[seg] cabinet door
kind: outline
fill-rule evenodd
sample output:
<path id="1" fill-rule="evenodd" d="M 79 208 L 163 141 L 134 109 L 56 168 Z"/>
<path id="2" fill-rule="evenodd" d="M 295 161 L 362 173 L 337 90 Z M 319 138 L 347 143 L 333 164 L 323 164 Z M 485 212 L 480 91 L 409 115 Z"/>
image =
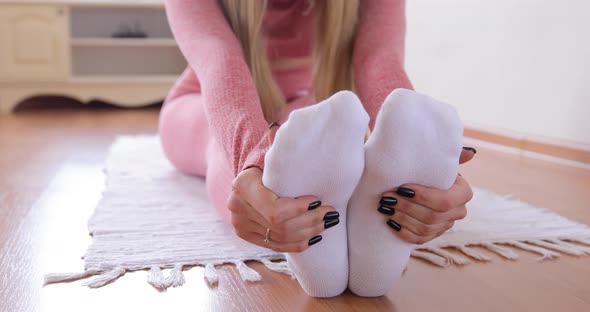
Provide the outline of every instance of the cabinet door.
<path id="1" fill-rule="evenodd" d="M 52 6 L 6 5 L 0 4 L 0 80 L 5 81 L 58 81 L 65 80 L 69 74 L 68 19 L 67 8 Z"/>

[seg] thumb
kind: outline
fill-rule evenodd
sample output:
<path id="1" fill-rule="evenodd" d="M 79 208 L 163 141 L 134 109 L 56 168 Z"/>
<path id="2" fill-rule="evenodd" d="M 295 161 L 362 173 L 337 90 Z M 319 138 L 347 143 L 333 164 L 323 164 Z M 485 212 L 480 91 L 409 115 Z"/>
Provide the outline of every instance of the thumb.
<path id="1" fill-rule="evenodd" d="M 463 149 L 460 156 L 459 163 L 462 164 L 467 162 L 474 158 L 476 151 L 474 148 L 470 147 L 463 147 Z"/>

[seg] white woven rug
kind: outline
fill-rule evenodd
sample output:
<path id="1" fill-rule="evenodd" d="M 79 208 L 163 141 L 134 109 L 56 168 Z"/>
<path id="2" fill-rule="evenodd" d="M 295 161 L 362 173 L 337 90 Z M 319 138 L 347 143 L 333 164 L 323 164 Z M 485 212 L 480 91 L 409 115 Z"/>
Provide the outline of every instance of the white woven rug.
<path id="1" fill-rule="evenodd" d="M 210 285 L 218 282 L 217 268 L 225 264 L 235 264 L 243 280 L 256 281 L 261 279 L 260 275 L 243 262 L 252 260 L 261 262 L 274 271 L 291 274 L 285 261 L 273 262 L 269 260 L 284 260 L 284 255 L 246 243 L 235 236 L 231 227 L 220 220 L 208 202 L 203 179 L 183 175 L 173 169 L 163 154 L 157 136 L 121 137 L 112 145 L 106 166 L 107 182 L 103 197 L 89 223 L 89 230 L 94 239 L 85 256 L 85 272 L 46 275 L 45 284 L 96 276 L 84 284 L 90 287 L 101 287 L 129 271 L 149 269 L 148 282 L 159 290 L 184 284 L 183 267 L 198 265 L 205 267 L 205 278 Z M 579 255 L 590 254 L 590 227 L 570 221 L 548 210 L 535 208 L 513 199 L 476 189 L 474 198 L 468 205 L 468 216 L 444 235 L 420 247 L 412 255 L 441 266 L 491 260 L 490 254 L 469 246 L 478 245 L 511 260 L 518 258 L 510 246 L 538 253 L 541 259 L 558 257 L 560 253 Z M 173 268 L 165 275 L 161 268 Z M 454 247 L 453 252 L 442 247 Z"/>

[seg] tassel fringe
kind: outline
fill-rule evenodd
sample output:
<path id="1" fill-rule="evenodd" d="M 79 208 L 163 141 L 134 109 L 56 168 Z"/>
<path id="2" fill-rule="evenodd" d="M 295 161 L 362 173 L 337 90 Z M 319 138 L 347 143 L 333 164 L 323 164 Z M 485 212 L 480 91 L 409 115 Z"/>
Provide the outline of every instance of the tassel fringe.
<path id="1" fill-rule="evenodd" d="M 429 247 L 431 248 L 427 248 L 427 250 L 440 256 L 446 259 L 447 263 L 450 265 L 452 264 L 463 265 L 467 264 L 472 263 L 469 259 L 463 257 L 452 253 L 441 248 L 437 248 Z"/>
<path id="2" fill-rule="evenodd" d="M 257 282 L 262 280 L 262 278 L 260 274 L 256 271 L 250 268 L 242 261 L 237 261 L 233 264 L 235 264 L 238 271 L 243 281 L 253 282 Z"/>
<path id="3" fill-rule="evenodd" d="M 185 281 L 185 278 L 183 272 L 183 265 L 181 264 L 176 264 L 172 270 L 171 270 L 169 275 L 165 280 L 167 286 L 170 287 L 178 287 L 184 285 Z"/>
<path id="4" fill-rule="evenodd" d="M 282 273 L 291 276 L 291 279 L 295 277 L 293 273 L 289 267 L 287 261 L 273 262 L 268 259 L 262 259 L 262 263 L 269 269 L 275 272 Z"/>
<path id="5" fill-rule="evenodd" d="M 531 240 L 530 243 L 543 247 L 550 249 L 556 250 L 570 255 L 577 256 L 581 256 L 587 254 L 581 246 L 575 246 L 562 241 L 556 240 L 551 240 L 551 242 L 547 242 L 542 240 Z"/>
<path id="6" fill-rule="evenodd" d="M 68 282 L 89 277 L 98 273 L 98 270 L 87 270 L 83 272 L 67 273 L 58 273 L 46 274 L 44 277 L 44 281 L 43 286 L 54 283 Z"/>
<path id="7" fill-rule="evenodd" d="M 126 270 L 125 269 L 120 267 L 117 267 L 109 271 L 105 272 L 91 280 L 83 284 L 83 286 L 86 286 L 92 288 L 98 288 L 103 286 L 117 279 L 121 276 L 125 274 Z"/>
<path id="8" fill-rule="evenodd" d="M 556 258 L 560 256 L 560 254 L 550 250 L 532 245 L 516 241 L 512 242 L 507 242 L 506 244 L 525 250 L 534 252 L 540 254 L 542 257 L 539 258 L 539 260 L 551 259 Z"/>
<path id="9" fill-rule="evenodd" d="M 481 245 L 492 251 L 505 258 L 510 260 L 514 260 L 518 259 L 518 255 L 511 249 L 506 247 L 491 243 L 485 243 Z"/>
<path id="10" fill-rule="evenodd" d="M 160 291 L 164 291 L 171 287 L 176 287 L 181 286 L 185 283 L 185 279 L 182 271 L 183 265 L 181 264 L 176 264 L 172 270 L 171 268 L 169 275 L 165 277 L 162 271 L 159 266 L 152 266 L 148 274 L 147 282 L 155 288 Z"/>
<path id="11" fill-rule="evenodd" d="M 147 278 L 147 282 L 151 285 L 158 290 L 163 291 L 167 289 L 165 282 L 165 280 L 164 275 L 159 266 L 152 266 L 148 274 Z"/>
<path id="12" fill-rule="evenodd" d="M 464 254 L 474 259 L 481 261 L 491 261 L 491 258 L 490 258 L 486 255 L 480 251 L 470 247 L 458 245 L 459 246 L 452 246 L 462 252 Z"/>
<path id="13" fill-rule="evenodd" d="M 209 263 L 205 266 L 204 273 L 204 278 L 207 283 L 211 286 L 214 286 L 218 284 L 219 278 L 218 274 L 214 266 L 214 265 Z"/>
<path id="14" fill-rule="evenodd" d="M 431 252 L 415 250 L 413 250 L 411 254 L 411 256 L 425 260 L 431 263 L 441 267 L 445 267 L 449 265 L 448 260 Z"/>
<path id="15" fill-rule="evenodd" d="M 522 241 L 512 241 L 489 243 L 484 243 L 476 245 L 487 249 L 509 260 L 515 260 L 519 257 L 512 248 L 530 251 L 541 255 L 540 260 L 559 258 L 560 253 L 576 256 L 590 255 L 590 238 L 565 238 L 561 239 L 532 240 Z M 491 261 L 492 259 L 481 251 L 466 245 L 452 245 L 445 248 L 454 248 L 465 256 L 444 249 L 440 247 L 421 247 L 411 252 L 411 256 L 422 259 L 440 267 L 446 267 L 453 264 L 464 265 L 472 263 L 471 259 L 482 261 Z M 96 269 L 89 269 L 81 272 L 50 274 L 45 275 L 43 285 L 55 283 L 74 281 L 96 275 L 96 277 L 82 284 L 91 288 L 99 288 L 114 281 L 126 273 L 126 269 L 122 267 L 117 267 L 107 271 L 103 271 Z M 160 291 L 164 291 L 170 287 L 178 287 L 185 284 L 185 277 L 183 273 L 184 264 L 176 264 L 166 276 L 162 270 L 162 266 L 155 265 L 150 267 L 147 278 L 148 283 Z M 235 261 L 234 264 L 243 281 L 256 282 L 263 280 L 261 275 L 242 261 Z M 287 261 L 274 262 L 268 259 L 257 259 L 272 271 L 289 275 L 294 279 L 296 278 L 289 266 Z M 210 263 L 205 265 L 204 272 L 204 279 L 211 288 L 219 284 L 219 274 L 214 264 Z M 133 271 L 142 268 L 132 268 Z M 499 245 L 504 244 L 511 247 Z"/>

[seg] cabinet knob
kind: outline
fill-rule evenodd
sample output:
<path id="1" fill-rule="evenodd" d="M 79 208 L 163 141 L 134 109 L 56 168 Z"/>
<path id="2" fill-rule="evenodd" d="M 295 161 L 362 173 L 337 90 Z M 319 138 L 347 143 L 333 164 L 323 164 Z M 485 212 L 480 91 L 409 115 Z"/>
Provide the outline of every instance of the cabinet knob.
<path id="1" fill-rule="evenodd" d="M 62 8 L 58 8 L 57 10 L 57 14 L 61 16 L 62 15 L 64 14 L 64 9 Z"/>

